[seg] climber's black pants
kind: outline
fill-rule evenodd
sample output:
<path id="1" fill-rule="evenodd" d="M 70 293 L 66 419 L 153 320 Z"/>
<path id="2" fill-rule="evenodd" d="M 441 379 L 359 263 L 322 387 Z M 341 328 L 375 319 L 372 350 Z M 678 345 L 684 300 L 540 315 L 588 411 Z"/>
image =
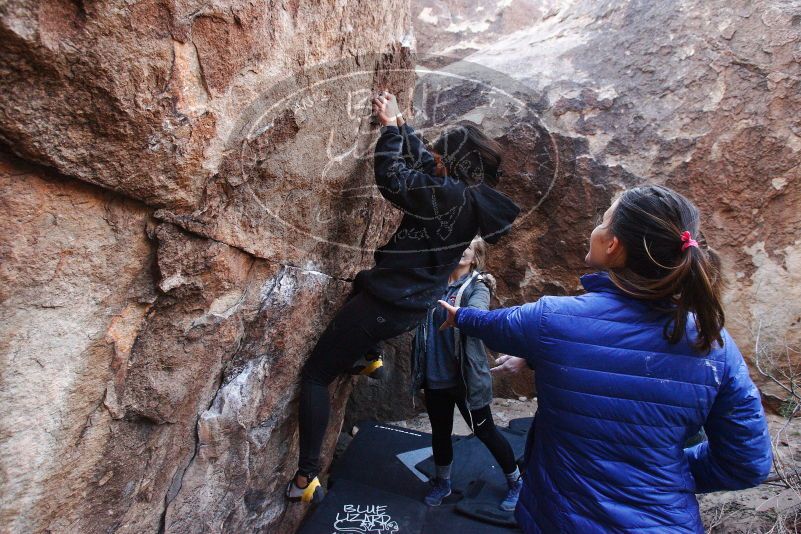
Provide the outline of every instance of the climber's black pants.
<path id="1" fill-rule="evenodd" d="M 362 291 L 353 294 L 338 312 L 322 334 L 302 370 L 299 415 L 299 472 L 306 474 L 317 474 L 320 468 L 320 453 L 329 418 L 330 406 L 328 387 L 338 376 L 347 370 L 372 347 L 382 340 L 388 339 L 415 328 L 418 322 L 425 317 L 426 311 L 403 309 L 377 299 L 368 293 Z"/>
<path id="2" fill-rule="evenodd" d="M 453 459 L 453 452 L 451 435 L 453 427 L 454 407 L 456 406 L 473 432 L 489 450 L 498 462 L 504 473 L 513 473 L 517 467 L 513 449 L 494 424 L 489 405 L 468 412 L 465 401 L 463 390 L 458 387 L 448 389 L 425 389 L 425 402 L 432 429 L 432 447 L 435 464 L 441 466 L 450 465 Z"/>

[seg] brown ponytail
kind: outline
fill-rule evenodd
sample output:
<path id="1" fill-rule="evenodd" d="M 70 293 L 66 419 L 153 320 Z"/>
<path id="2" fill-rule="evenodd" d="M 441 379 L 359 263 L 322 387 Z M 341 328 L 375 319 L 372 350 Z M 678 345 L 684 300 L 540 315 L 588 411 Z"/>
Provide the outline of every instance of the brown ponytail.
<path id="1" fill-rule="evenodd" d="M 662 186 L 645 186 L 627 190 L 620 196 L 611 217 L 610 230 L 621 242 L 626 252 L 626 260 L 624 268 L 610 270 L 610 279 L 623 291 L 637 298 L 663 302 L 670 305 L 670 320 L 665 324 L 664 333 L 670 343 L 678 343 L 686 333 L 688 316 L 692 312 L 697 333 L 695 348 L 704 353 L 708 352 L 714 342 L 723 345 L 721 333 L 725 320 L 721 299 L 722 283 L 720 258 L 707 244 L 700 230 L 699 212 L 696 206 L 682 195 Z M 683 246 L 682 234 L 686 231 L 699 242 L 696 246 Z"/>

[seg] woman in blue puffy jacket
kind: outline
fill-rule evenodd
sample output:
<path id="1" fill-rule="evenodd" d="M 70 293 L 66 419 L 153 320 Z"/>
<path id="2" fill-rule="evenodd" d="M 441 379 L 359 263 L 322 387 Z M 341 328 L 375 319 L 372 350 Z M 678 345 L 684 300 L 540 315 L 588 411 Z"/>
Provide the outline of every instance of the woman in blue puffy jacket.
<path id="1" fill-rule="evenodd" d="M 770 441 L 760 397 L 738 348 L 723 326 L 720 260 L 701 238 L 698 209 L 684 197 L 665 187 L 651 186 L 626 190 L 611 206 L 591 235 L 586 264 L 601 271 L 581 277 L 586 293 L 575 297 L 544 297 L 532 304 L 489 311 L 440 304 L 450 312 L 443 327 L 456 326 L 467 335 L 480 338 L 492 349 L 512 355 L 502 365 L 511 369 L 525 361 L 535 372 L 538 406 L 526 456 L 526 470 L 516 516 L 525 533 L 580 532 L 613 532 L 704 533 L 695 493 L 743 489 L 760 484 L 768 475 L 772 462 Z M 709 440 L 689 448 L 683 445 L 703 427 Z"/>

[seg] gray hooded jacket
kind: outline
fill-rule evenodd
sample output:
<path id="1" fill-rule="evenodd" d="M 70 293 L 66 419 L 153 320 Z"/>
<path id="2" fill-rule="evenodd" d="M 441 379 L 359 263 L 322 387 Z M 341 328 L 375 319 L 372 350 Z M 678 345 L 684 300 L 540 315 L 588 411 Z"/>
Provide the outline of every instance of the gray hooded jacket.
<path id="1" fill-rule="evenodd" d="M 454 350 L 460 373 L 461 384 L 465 392 L 467 408 L 474 411 L 487 405 L 492 401 L 492 380 L 489 368 L 486 350 L 482 341 L 477 338 L 466 336 L 457 329 L 451 329 L 441 332 L 437 331 L 431 332 L 430 325 L 435 308 L 429 308 L 426 320 L 421 322 L 416 331 L 412 347 L 412 394 L 425 386 L 426 377 L 427 337 L 433 335 L 447 335 L 454 336 Z M 490 302 L 490 275 L 475 271 L 458 283 L 450 286 L 444 300 L 455 297 L 454 305 L 488 310 Z"/>

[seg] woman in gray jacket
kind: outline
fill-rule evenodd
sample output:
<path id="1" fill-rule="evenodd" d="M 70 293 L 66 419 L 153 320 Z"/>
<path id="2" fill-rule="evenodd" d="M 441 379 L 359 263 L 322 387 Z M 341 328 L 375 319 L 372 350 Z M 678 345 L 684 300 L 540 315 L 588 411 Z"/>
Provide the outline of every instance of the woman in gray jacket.
<path id="1" fill-rule="evenodd" d="M 429 310 L 426 320 L 421 323 L 416 332 L 412 357 L 413 391 L 424 388 L 426 409 L 432 426 L 432 446 L 437 475 L 425 500 L 429 506 L 438 506 L 451 492 L 450 474 L 453 457 L 451 436 L 453 425 L 454 406 L 458 408 L 473 432 L 489 449 L 506 475 L 509 491 L 499 508 L 508 511 L 514 510 L 517 503 L 521 482 L 512 447 L 494 425 L 490 408 L 492 397 L 492 381 L 488 365 L 486 351 L 480 339 L 462 335 L 456 328 L 440 331 L 438 327 L 446 320 L 446 313 L 439 305 Z M 449 277 L 449 284 L 443 299 L 455 306 L 465 306 L 488 310 L 494 281 L 490 274 L 482 274 L 486 256 L 486 245 L 481 238 L 475 238 L 464 252 L 458 265 Z"/>

